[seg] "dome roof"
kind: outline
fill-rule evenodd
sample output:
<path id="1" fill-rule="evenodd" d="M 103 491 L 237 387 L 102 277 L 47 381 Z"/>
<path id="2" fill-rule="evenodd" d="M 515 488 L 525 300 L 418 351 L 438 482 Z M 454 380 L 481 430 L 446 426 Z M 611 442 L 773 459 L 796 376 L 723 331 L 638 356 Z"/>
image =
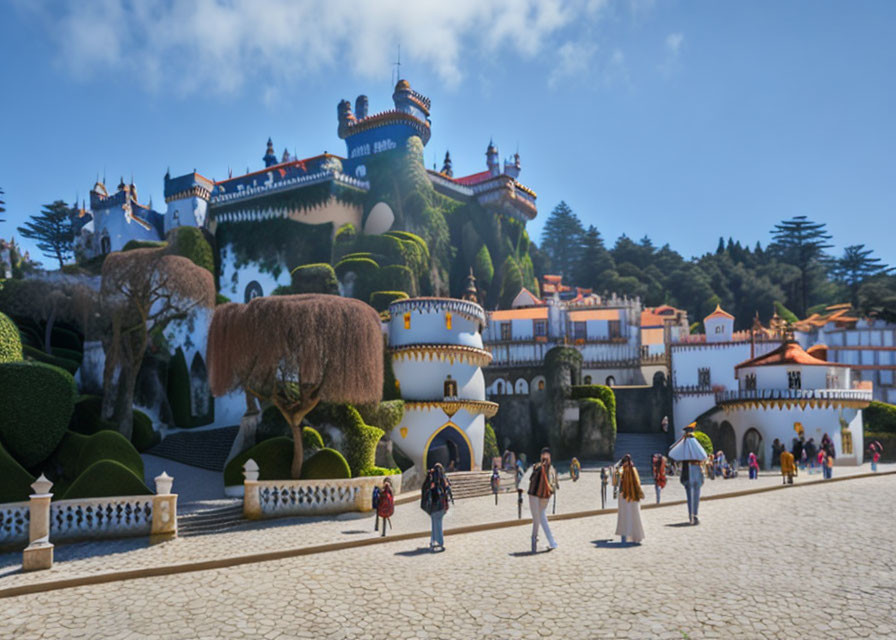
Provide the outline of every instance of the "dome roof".
<path id="1" fill-rule="evenodd" d="M 408 81 L 404 79 L 400 79 L 397 83 L 395 87 L 395 91 L 404 90 L 409 90 L 411 89 L 410 85 Z"/>

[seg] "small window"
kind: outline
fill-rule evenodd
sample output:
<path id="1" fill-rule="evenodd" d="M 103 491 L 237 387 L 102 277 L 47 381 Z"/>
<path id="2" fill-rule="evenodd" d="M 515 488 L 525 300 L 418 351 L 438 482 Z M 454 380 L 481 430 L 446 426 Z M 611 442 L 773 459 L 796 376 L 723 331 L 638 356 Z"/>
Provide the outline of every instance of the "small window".
<path id="1" fill-rule="evenodd" d="M 443 389 L 445 398 L 456 398 L 458 394 L 457 389 L 457 381 L 448 376 L 444 383 Z"/>
<path id="2" fill-rule="evenodd" d="M 411 328 L 411 313 L 407 311 L 404 315 L 404 327 L 406 330 Z"/>
<path id="3" fill-rule="evenodd" d="M 584 384 L 587 385 L 591 385 L 592 383 L 592 377 L 591 375 L 588 375 L 584 376 Z"/>
<path id="4" fill-rule="evenodd" d="M 715 332 L 716 334 L 720 334 L 724 332 L 724 327 L 721 325 L 719 325 L 715 327 Z"/>
<path id="5" fill-rule="evenodd" d="M 852 435 L 851 431 L 847 429 L 843 429 L 841 432 L 841 446 L 842 454 L 847 455 L 853 455 L 853 446 Z"/>
<path id="6" fill-rule="evenodd" d="M 756 380 L 756 373 L 751 373 L 746 375 L 745 382 L 745 389 L 751 391 L 755 391 L 757 383 Z"/>
<path id="7" fill-rule="evenodd" d="M 622 334 L 621 333 L 621 324 L 619 320 L 610 320 L 609 323 L 609 336 L 611 339 L 620 338 Z"/>
<path id="8" fill-rule="evenodd" d="M 610 386 L 611 387 L 615 385 L 615 378 L 612 376 L 608 376 L 606 379 L 606 386 Z"/>
<path id="9" fill-rule="evenodd" d="M 587 327 L 585 322 L 573 322 L 574 338 L 576 340 L 583 340 L 583 341 L 587 339 Z"/>
<path id="10" fill-rule="evenodd" d="M 501 340 L 507 341 L 511 340 L 512 333 L 511 332 L 512 326 L 510 322 L 502 322 L 501 325 Z"/>
<path id="11" fill-rule="evenodd" d="M 545 320 L 533 320 L 533 332 L 535 337 L 545 337 L 547 334 L 547 324 Z"/>
<path id="12" fill-rule="evenodd" d="M 788 379 L 788 389 L 801 389 L 801 371 L 787 371 Z"/>
<path id="13" fill-rule="evenodd" d="M 539 380 L 537 386 L 538 390 L 541 391 L 545 389 L 545 381 L 543 380 Z"/>
<path id="14" fill-rule="evenodd" d="M 711 383 L 710 370 L 709 368 L 698 368 L 698 387 L 709 387 Z"/>
<path id="15" fill-rule="evenodd" d="M 452 329 L 452 314 L 448 311 L 445 316 L 445 323 L 447 331 Z"/>

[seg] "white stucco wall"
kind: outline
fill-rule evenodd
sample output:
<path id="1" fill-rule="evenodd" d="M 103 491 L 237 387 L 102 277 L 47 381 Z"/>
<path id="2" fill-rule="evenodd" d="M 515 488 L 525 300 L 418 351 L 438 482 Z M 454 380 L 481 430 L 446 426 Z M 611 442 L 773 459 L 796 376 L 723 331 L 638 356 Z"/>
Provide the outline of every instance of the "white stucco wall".
<path id="1" fill-rule="evenodd" d="M 448 375 L 457 383 L 459 399 L 485 400 L 485 383 L 482 371 L 479 367 L 462 362 L 453 362 L 423 359 L 417 360 L 409 358 L 393 358 L 393 369 L 396 377 L 399 381 L 403 400 L 442 400 L 444 396 L 444 383 Z"/>
<path id="2" fill-rule="evenodd" d="M 478 329 L 478 324 L 456 313 L 451 313 L 451 329 L 447 328 L 445 311 L 427 311 L 420 309 L 409 311 L 411 317 L 410 328 L 405 330 L 404 315 L 393 313 L 389 327 L 389 343 L 391 347 L 397 347 L 416 344 L 442 344 L 468 346 L 479 348 L 483 346 L 482 337 Z"/>
<path id="3" fill-rule="evenodd" d="M 220 249 L 221 266 L 220 285 L 220 293 L 235 302 L 246 303 L 245 296 L 247 286 L 252 282 L 258 282 L 264 296 L 270 295 L 277 286 L 290 284 L 290 274 L 286 264 L 281 264 L 281 269 L 277 277 L 270 273 L 261 271 L 256 263 L 248 263 L 237 269 L 235 255 L 230 244 Z"/>
<path id="4" fill-rule="evenodd" d="M 418 410 L 406 408 L 404 416 L 399 426 L 392 433 L 393 440 L 405 454 L 409 456 L 418 467 L 425 470 L 425 456 L 428 444 L 433 436 L 446 424 L 452 423 L 465 433 L 470 442 L 472 449 L 471 461 L 474 469 L 480 469 L 484 448 L 484 437 L 485 417 L 480 414 L 472 414 L 463 409 L 449 417 L 443 410 L 436 408 Z"/>

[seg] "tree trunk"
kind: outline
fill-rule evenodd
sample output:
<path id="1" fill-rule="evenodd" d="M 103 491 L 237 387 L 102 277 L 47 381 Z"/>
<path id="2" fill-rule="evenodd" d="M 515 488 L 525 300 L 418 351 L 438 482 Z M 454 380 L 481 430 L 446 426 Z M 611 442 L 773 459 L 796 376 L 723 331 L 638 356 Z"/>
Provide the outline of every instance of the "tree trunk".
<path id="1" fill-rule="evenodd" d="M 293 479 L 299 479 L 301 475 L 304 452 L 302 437 L 302 421 L 307 414 L 317 406 L 319 399 L 316 394 L 307 400 L 303 400 L 301 404 L 297 407 L 286 409 L 280 403 L 275 400 L 275 404 L 281 412 L 289 425 L 293 436 L 294 444 L 294 450 L 293 459 L 291 465 L 291 475 Z"/>

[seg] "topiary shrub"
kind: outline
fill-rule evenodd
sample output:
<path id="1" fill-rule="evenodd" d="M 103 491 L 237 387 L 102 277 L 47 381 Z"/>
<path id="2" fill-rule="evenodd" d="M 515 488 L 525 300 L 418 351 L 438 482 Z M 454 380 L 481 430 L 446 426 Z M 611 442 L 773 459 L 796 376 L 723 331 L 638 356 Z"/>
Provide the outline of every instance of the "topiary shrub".
<path id="1" fill-rule="evenodd" d="M 703 448 L 708 455 L 712 455 L 714 451 L 712 442 L 709 436 L 705 433 L 701 431 L 695 431 L 694 436 Z"/>
<path id="2" fill-rule="evenodd" d="M 0 363 L 23 361 L 22 343 L 18 329 L 9 317 L 0 312 Z"/>
<path id="3" fill-rule="evenodd" d="M 62 369 L 73 375 L 80 366 L 80 362 L 48 354 L 41 349 L 36 348 L 29 345 L 23 345 L 22 350 L 26 359 L 32 361 L 51 365 Z"/>
<path id="4" fill-rule="evenodd" d="M 412 296 L 416 294 L 416 279 L 411 269 L 404 265 L 388 265 L 380 269 L 375 278 L 375 282 L 378 290 L 389 291 L 403 291 Z"/>
<path id="5" fill-rule="evenodd" d="M 482 469 L 485 470 L 491 469 L 492 465 L 492 459 L 501 455 L 498 447 L 497 440 L 493 427 L 488 421 L 485 425 L 484 443 Z"/>
<path id="6" fill-rule="evenodd" d="M 340 280 L 344 278 L 347 273 L 352 272 L 356 273 L 360 277 L 365 277 L 370 276 L 378 271 L 379 265 L 376 261 L 370 258 L 347 258 L 339 261 L 333 270 Z"/>
<path id="7" fill-rule="evenodd" d="M 288 437 L 275 437 L 262 442 L 240 454 L 227 463 L 224 472 L 224 481 L 226 486 L 242 485 L 244 480 L 243 471 L 243 466 L 248 459 L 252 459 L 259 465 L 259 480 L 279 480 L 291 478 L 291 465 L 294 448 L 292 439 Z"/>
<path id="8" fill-rule="evenodd" d="M 296 294 L 317 293 L 337 295 L 339 292 L 336 274 L 332 266 L 325 263 L 314 263 L 296 267 L 291 273 L 292 292 Z"/>
<path id="9" fill-rule="evenodd" d="M 116 425 L 101 418 L 102 397 L 98 396 L 85 394 L 80 396 L 76 399 L 72 416 L 68 428 L 74 432 L 85 435 L 92 435 L 102 430 L 106 430 L 117 431 Z"/>
<path id="10" fill-rule="evenodd" d="M 0 485 L 0 503 L 26 501 L 32 491 L 30 486 L 36 479 L 25 469 L 0 445 L 0 477 L 2 481 Z"/>
<path id="11" fill-rule="evenodd" d="M 54 482 L 53 493 L 58 496 L 63 494 L 83 469 L 78 464 L 83 445 L 89 440 L 88 436 L 69 430 L 65 434 L 59 445 L 49 458 L 40 465 L 40 470 L 50 479 Z"/>
<path id="12" fill-rule="evenodd" d="M 876 401 L 872 401 L 869 406 L 862 410 L 864 430 L 870 432 L 879 432 L 896 433 L 896 406 Z"/>
<path id="13" fill-rule="evenodd" d="M 183 350 L 178 346 L 169 364 L 167 394 L 175 425 L 181 428 L 189 428 L 194 426 L 193 421 L 191 404 L 190 377 L 188 368 Z"/>
<path id="14" fill-rule="evenodd" d="M 374 466 L 363 470 L 359 475 L 364 477 L 377 476 L 388 476 L 401 474 L 401 470 L 398 466 L 393 468 Z"/>
<path id="15" fill-rule="evenodd" d="M 63 495 L 62 499 L 141 495 L 149 495 L 153 493 L 140 478 L 129 468 L 117 461 L 108 459 L 103 459 L 94 463 L 79 475 Z"/>
<path id="16" fill-rule="evenodd" d="M 125 466 L 141 479 L 144 475 L 144 467 L 142 459 L 133 445 L 122 435 L 115 431 L 101 431 L 89 437 L 82 445 L 78 459 L 78 469 L 82 472 L 98 461 L 105 460 L 113 460 Z"/>
<path id="17" fill-rule="evenodd" d="M 397 300 L 407 299 L 409 297 L 407 293 L 403 291 L 375 291 L 370 294 L 369 303 L 376 310 L 381 313 L 388 310 L 390 304 Z"/>
<path id="18" fill-rule="evenodd" d="M 798 317 L 794 313 L 784 306 L 784 304 L 778 301 L 774 301 L 774 306 L 775 310 L 780 317 L 788 323 L 794 323 L 798 322 Z"/>
<path id="19" fill-rule="evenodd" d="M 47 364 L 28 362 L 11 362 L 0 364 L 0 406 L 4 412 L 0 424 L 0 441 L 14 459 L 25 468 L 31 468 L 43 461 L 53 452 L 63 438 L 73 411 L 76 394 L 74 381 L 71 375 L 62 369 Z"/>
<path id="20" fill-rule="evenodd" d="M 404 401 L 399 399 L 394 400 L 386 400 L 374 405 L 359 405 L 356 407 L 364 423 L 370 425 L 378 427 L 388 433 L 399 424 L 404 415 Z"/>
<path id="21" fill-rule="evenodd" d="M 382 429 L 365 424 L 358 410 L 350 404 L 330 404 L 320 403 L 308 416 L 308 420 L 316 425 L 327 424 L 333 425 L 340 429 L 344 435 L 343 453 L 351 468 L 353 477 L 364 475 L 364 471 L 375 467 L 375 456 L 377 444 L 384 434 Z"/>
<path id="22" fill-rule="evenodd" d="M 169 231 L 167 236 L 168 252 L 174 255 L 185 257 L 195 264 L 208 270 L 214 275 L 214 255 L 211 247 L 199 227 L 181 226 Z"/>
<path id="23" fill-rule="evenodd" d="M 302 466 L 301 479 L 305 480 L 318 479 L 346 479 L 351 477 L 351 471 L 348 463 L 341 453 L 333 449 L 327 448 L 323 448 L 307 459 Z"/>
<path id="24" fill-rule="evenodd" d="M 305 451 L 320 449 L 321 450 L 325 448 L 323 440 L 319 432 L 311 427 L 303 427 L 302 431 L 303 447 Z"/>
<path id="25" fill-rule="evenodd" d="M 570 396 L 574 399 L 583 399 L 594 398 L 600 400 L 605 408 L 611 423 L 615 430 L 617 425 L 616 420 L 616 403 L 615 394 L 610 387 L 602 385 L 573 385 Z"/>
<path id="26" fill-rule="evenodd" d="M 132 443 L 138 452 L 143 452 L 153 447 L 161 441 L 160 434 L 154 430 L 152 420 L 143 412 L 135 409 L 133 412 L 133 422 Z"/>

